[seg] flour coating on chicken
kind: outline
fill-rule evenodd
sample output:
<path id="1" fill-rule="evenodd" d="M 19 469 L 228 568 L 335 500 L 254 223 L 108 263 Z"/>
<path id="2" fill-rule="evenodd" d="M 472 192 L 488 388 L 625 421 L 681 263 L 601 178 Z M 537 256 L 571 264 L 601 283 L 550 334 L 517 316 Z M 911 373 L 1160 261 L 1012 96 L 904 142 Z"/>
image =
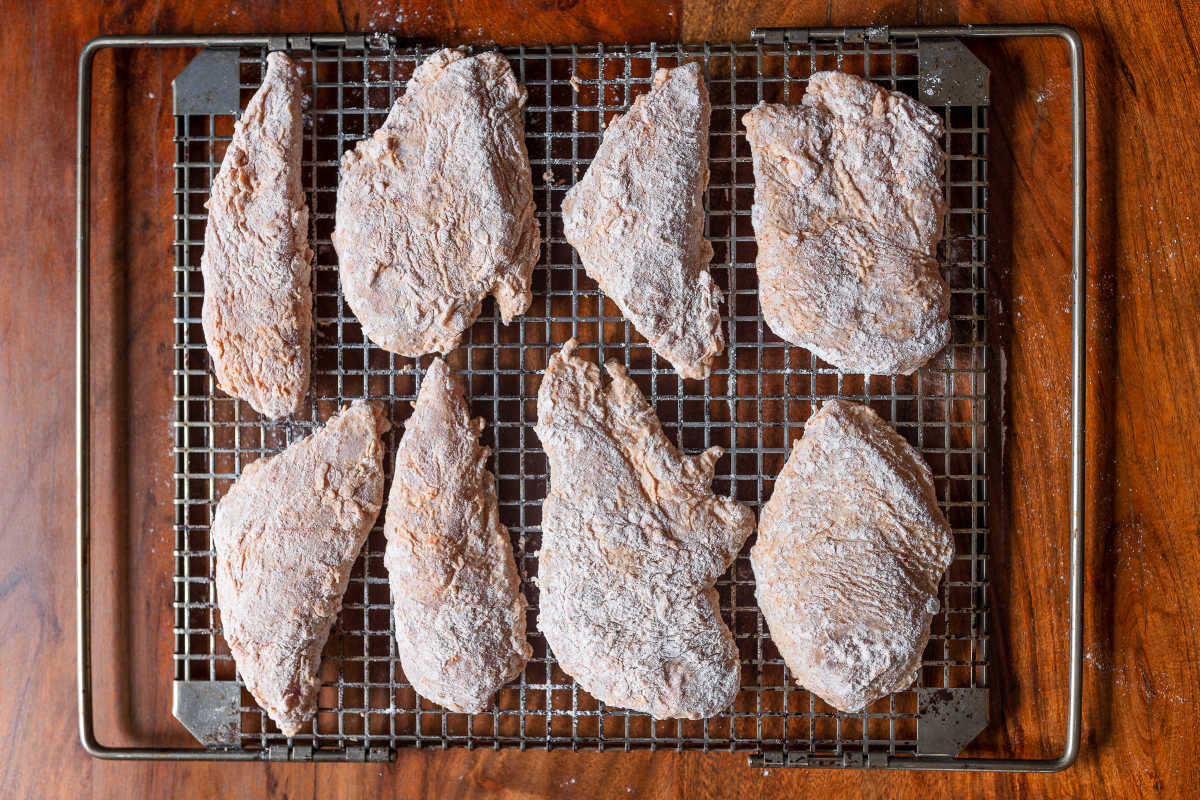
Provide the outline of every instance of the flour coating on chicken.
<path id="1" fill-rule="evenodd" d="M 301 184 L 302 121 L 301 116 L 301 82 L 295 65 L 282 52 L 269 53 L 265 78 L 238 121 L 211 189 L 201 266 L 205 286 L 201 320 L 219 389 L 245 400 L 267 418 L 280 418 L 298 410 L 309 387 L 312 298 L 310 283 L 312 253 L 308 245 L 308 212 Z"/>
<path id="2" fill-rule="evenodd" d="M 668 360 L 684 378 L 705 378 L 725 345 L 719 310 L 722 294 L 707 269 L 714 251 L 705 236 L 704 194 L 708 181 L 709 98 L 698 64 L 692 63 L 672 69 L 658 69 L 649 92 L 637 98 L 629 112 L 610 121 L 598 151 L 582 180 L 569 190 L 563 202 L 564 235 L 578 252 L 588 275 L 594 278 L 659 355 Z"/>
<path id="3" fill-rule="evenodd" d="M 917 452 L 868 406 L 832 399 L 809 419 L 761 513 L 757 539 L 751 551 L 758 601 L 772 638 L 797 682 L 841 711 L 853 712 L 888 694 L 908 688 L 918 676 L 933 614 L 939 609 L 938 586 L 954 554 L 952 533 L 938 506 L 931 471 Z"/>
<path id="4" fill-rule="evenodd" d="M 647 712 L 658 718 L 703 718 L 729 707 L 740 686 L 740 662 L 734 640 L 720 613 L 714 582 L 730 565 L 754 527 L 754 513 L 730 498 L 714 496 L 710 487 L 721 448 L 714 447 L 696 456 L 683 456 L 667 439 L 655 414 L 624 369 L 612 361 L 606 366 L 612 382 L 604 386 L 598 365 L 572 355 L 576 345 L 573 339 L 551 358 L 539 389 L 537 434 L 549 458 L 550 489 L 542 509 L 542 548 L 539 555 L 540 627 L 559 665 L 596 698 L 608 704 Z"/>
<path id="5" fill-rule="evenodd" d="M 392 594 L 397 645 L 405 675 L 421 696 L 457 712 L 483 712 L 498 689 L 518 675 L 533 652 L 526 639 L 526 604 L 506 527 L 499 522 L 495 479 L 486 466 L 489 450 L 478 443 L 484 424 L 482 418 L 472 418 L 455 375 L 440 358 L 435 360 L 425 375 L 412 416 L 406 421 L 404 435 L 399 447 L 385 522 L 387 545 L 385 558 Z"/>
<path id="6" fill-rule="evenodd" d="M 452 351 L 479 314 L 484 297 L 493 294 L 505 324 L 528 308 L 532 270 L 538 258 L 539 240 L 523 121 L 526 92 L 517 82 L 505 57 L 494 51 L 468 57 L 461 51 L 444 49 L 421 63 L 380 129 L 342 156 L 333 244 L 338 254 L 343 294 L 369 339 L 384 349 L 407 356 Z"/>
<path id="7" fill-rule="evenodd" d="M 215 583 L 223 633 L 248 691 L 288 737 L 297 733 L 316 711 L 321 653 L 339 611 L 352 568 L 377 517 L 383 498 L 382 435 L 390 427 L 378 406 L 359 400 L 332 418 L 320 429 L 279 453 L 251 462 L 216 507 L 211 536 L 216 555 Z"/>
<path id="8" fill-rule="evenodd" d="M 940 351 L 949 339 L 949 291 L 935 261 L 945 207 L 941 179 L 946 159 L 939 142 L 944 129 L 940 118 L 925 106 L 900 93 L 884 91 L 873 83 L 837 71 L 813 74 L 800 106 L 761 104 L 742 117 L 753 154 L 756 189 L 752 217 L 758 248 L 757 265 L 760 304 L 766 322 L 779 337 L 809 350 L 843 370 L 874 374 L 911 373 Z"/>

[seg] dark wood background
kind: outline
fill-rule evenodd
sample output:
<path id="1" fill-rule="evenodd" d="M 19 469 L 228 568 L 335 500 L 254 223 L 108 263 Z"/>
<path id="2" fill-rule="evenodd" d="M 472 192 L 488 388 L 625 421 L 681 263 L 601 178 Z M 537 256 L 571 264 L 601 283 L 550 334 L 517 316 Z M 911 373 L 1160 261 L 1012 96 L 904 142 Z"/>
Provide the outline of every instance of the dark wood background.
<path id="1" fill-rule="evenodd" d="M 1192 795 L 1200 775 L 1193 745 L 1200 684 L 1197 637 L 1200 481 L 1198 338 L 1200 136 L 1200 11 L 1194 1 L 873 0 L 620 2 L 616 0 L 457 0 L 299 0 L 279 3 L 214 0 L 2 3 L 0 38 L 0 374 L 0 767 L 5 797 L 381 796 L 442 798 L 490 794 L 509 798 L 877 796 L 881 798 Z M 390 30 L 429 41 L 510 43 L 746 39 L 750 26 L 1055 21 L 1078 27 L 1086 42 L 1089 182 L 1087 608 L 1083 753 L 1076 767 L 1053 777 L 751 770 L 739 754 L 412 751 L 385 765 L 111 763 L 90 759 L 77 743 L 73 601 L 73 231 L 76 58 L 84 42 L 99 34 Z M 171 495 L 170 479 L 171 195 L 170 82 L 185 60 L 179 55 L 101 56 L 96 86 L 94 296 L 95 489 L 98 731 L 105 743 L 189 743 L 169 714 Z M 994 490 L 994 724 L 976 746 L 980 752 L 1035 756 L 1055 753 L 1064 736 L 1069 287 L 1069 103 L 1063 47 L 1047 42 L 981 50 L 993 68 L 991 234 L 1005 360 L 1003 419 L 1008 442 Z"/>

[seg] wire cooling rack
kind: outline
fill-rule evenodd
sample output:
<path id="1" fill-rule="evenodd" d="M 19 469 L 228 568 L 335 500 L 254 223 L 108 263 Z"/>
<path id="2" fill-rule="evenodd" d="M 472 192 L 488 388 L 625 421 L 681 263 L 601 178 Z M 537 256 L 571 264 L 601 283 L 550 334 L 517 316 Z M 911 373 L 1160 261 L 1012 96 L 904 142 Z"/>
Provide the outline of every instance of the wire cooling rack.
<path id="1" fill-rule="evenodd" d="M 364 396 L 384 402 L 395 428 L 388 435 L 387 472 L 430 356 L 416 361 L 387 353 L 367 341 L 340 293 L 332 236 L 339 157 L 382 123 L 414 67 L 435 49 L 398 45 L 387 36 L 207 37 L 199 42 L 227 48 L 204 50 L 175 82 L 175 389 L 174 712 L 208 750 L 120 749 L 101 747 L 91 734 L 90 664 L 81 660 L 81 730 L 91 752 L 118 757 L 383 760 L 406 746 L 743 751 L 765 765 L 1036 769 L 1062 768 L 1062 762 L 954 758 L 988 722 L 988 453 L 987 70 L 948 33 L 1006 36 L 999 27 L 992 34 L 956 29 L 756 30 L 754 42 L 693 45 L 523 47 L 503 49 L 528 94 L 526 132 L 542 239 L 530 311 L 505 327 L 490 300 L 450 362 L 464 377 L 473 413 L 484 417 L 502 520 L 508 527 L 529 606 L 529 637 L 535 655 L 519 678 L 498 692 L 493 710 L 473 715 L 449 712 L 417 696 L 402 674 L 393 637 L 381 515 L 356 565 L 322 663 L 317 715 L 310 726 L 291 740 L 283 736 L 242 687 L 219 628 L 209 527 L 215 505 L 247 464 L 307 435 L 345 403 Z M 689 452 L 721 445 L 714 489 L 759 509 L 809 415 L 827 398 L 847 398 L 872 406 L 921 452 L 932 469 L 941 506 L 954 531 L 957 556 L 948 570 L 917 685 L 852 714 L 840 713 L 792 682 L 757 608 L 747 546 L 717 585 L 723 616 L 734 632 L 742 662 L 742 688 L 730 710 L 708 719 L 662 721 L 597 702 L 558 667 L 538 629 L 537 555 L 548 464 L 534 432 L 537 386 L 550 354 L 573 336 L 585 357 L 624 362 L 678 446 Z M 811 74 L 826 68 L 852 72 L 927 102 L 945 121 L 947 213 L 938 262 L 951 288 L 951 345 L 913 376 L 849 375 L 773 335 L 759 315 L 750 214 L 754 173 L 739 118 L 759 101 L 797 103 Z M 712 274 L 727 296 L 724 319 L 727 350 L 705 382 L 681 381 L 600 293 L 563 237 L 560 205 L 566 190 L 583 176 L 608 122 L 648 88 L 656 68 L 699 61 L 713 102 L 706 234 L 713 244 Z M 271 49 L 285 49 L 307 72 L 303 174 L 312 219 L 314 323 L 312 386 L 303 412 L 280 423 L 264 422 L 248 405 L 217 391 L 202 336 L 200 260 L 209 188 L 232 132 L 235 114 L 258 86 Z M 87 530 L 80 528 L 81 622 L 87 617 Z M 86 655 L 89 632 L 84 624 L 79 645 Z M 1071 37 L 1054 28 L 1031 34 Z"/>
<path id="2" fill-rule="evenodd" d="M 943 106 L 948 207 L 941 265 L 951 290 L 952 346 L 912 377 L 847 375 L 773 335 L 759 315 L 750 212 L 754 175 L 739 117 L 760 101 L 797 102 L 808 74 L 823 69 L 845 69 L 914 96 L 919 94 L 920 48 L 915 40 L 695 46 L 691 47 L 555 47 L 504 51 L 529 94 L 525 125 L 542 239 L 530 310 L 506 327 L 490 302 L 451 362 L 464 376 L 473 412 L 486 418 L 502 521 L 508 526 L 530 608 L 528 621 L 534 657 L 519 679 L 498 694 L 495 711 L 473 715 L 449 712 L 419 697 L 404 679 L 394 641 L 381 515 L 356 566 L 320 672 L 324 683 L 314 724 L 291 741 L 317 750 L 436 745 L 763 750 L 772 748 L 840 758 L 844 753 L 917 753 L 918 692 L 898 692 L 859 714 L 840 714 L 791 682 L 757 608 L 747 547 L 717 586 L 721 604 L 742 656 L 743 688 L 730 711 L 705 721 L 663 721 L 596 702 L 559 669 L 537 626 L 540 503 L 546 493 L 547 462 L 534 432 L 537 385 L 550 353 L 573 335 L 586 357 L 625 363 L 676 443 L 687 451 L 724 446 L 713 488 L 757 508 L 770 496 L 772 484 L 806 419 L 828 397 L 850 398 L 871 405 L 919 450 L 930 464 L 958 554 L 944 583 L 919 687 L 987 687 L 986 254 L 986 105 Z M 382 123 L 415 67 L 432 49 L 311 48 L 290 53 L 305 68 L 309 94 L 303 178 L 312 215 L 316 336 L 313 343 L 313 384 L 306 410 L 293 420 L 266 424 L 248 405 L 217 390 L 201 329 L 202 282 L 199 268 L 209 188 L 232 130 L 233 115 L 179 115 L 176 119 L 177 266 L 176 377 L 177 496 L 175 677 L 183 682 L 235 680 L 235 666 L 222 638 L 214 594 L 210 525 L 214 507 L 246 465 L 301 438 L 347 402 L 363 396 L 384 401 L 395 427 L 387 437 L 391 456 L 430 357 L 416 361 L 388 353 L 368 341 L 340 293 L 333 232 L 339 156 Z M 714 241 L 713 276 L 726 292 L 728 357 L 706 382 L 682 382 L 600 293 L 563 237 L 560 209 L 564 192 L 584 175 L 608 122 L 647 89 L 656 69 L 691 60 L 702 63 L 713 107 L 707 235 Z M 264 749 L 289 743 L 245 692 L 241 695 L 236 747 Z M 267 48 L 245 48 L 237 58 L 241 106 L 261 82 Z"/>

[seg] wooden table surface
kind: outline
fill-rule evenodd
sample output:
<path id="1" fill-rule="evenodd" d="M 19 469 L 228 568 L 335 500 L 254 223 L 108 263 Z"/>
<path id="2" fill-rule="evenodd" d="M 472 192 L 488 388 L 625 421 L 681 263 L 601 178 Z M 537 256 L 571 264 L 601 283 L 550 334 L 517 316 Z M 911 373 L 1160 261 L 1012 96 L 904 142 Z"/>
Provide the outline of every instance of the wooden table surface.
<path id="1" fill-rule="evenodd" d="M 0 33 L 0 224 L 5 234 L 0 256 L 0 665 L 3 794 L 10 797 L 384 796 L 389 797 L 738 797 L 875 796 L 888 798 L 1192 795 L 1200 775 L 1192 745 L 1200 686 L 1197 638 L 1200 481 L 1199 385 L 1200 207 L 1194 199 L 1200 178 L 1200 15 L 1194 0 L 1071 0 L 1057 5 L 1029 0 L 873 0 L 621 2 L 614 0 L 458 0 L 312 0 L 282 3 L 211 0 L 3 3 Z M 741 754 L 411 751 L 383 765 L 113 763 L 91 759 L 78 744 L 75 690 L 73 535 L 73 231 L 76 59 L 84 42 L 99 34 L 390 30 L 429 41 L 510 43 L 745 39 L 751 26 L 1046 21 L 1074 25 L 1084 37 L 1087 63 L 1089 220 L 1087 600 L 1083 751 L 1074 769 L 1051 776 L 751 770 Z M 185 62 L 178 54 L 100 59 L 96 97 L 94 347 L 96 565 L 97 731 L 106 744 L 189 743 L 169 714 L 172 514 L 170 477 L 171 196 L 170 81 Z M 987 49 L 993 73 L 991 230 L 998 317 L 1004 321 L 1004 403 L 994 403 L 1007 432 L 1002 470 L 993 484 L 993 724 L 975 746 L 981 754 L 1052 755 L 1064 739 L 1069 287 L 1069 107 L 1063 47 L 1049 43 Z"/>

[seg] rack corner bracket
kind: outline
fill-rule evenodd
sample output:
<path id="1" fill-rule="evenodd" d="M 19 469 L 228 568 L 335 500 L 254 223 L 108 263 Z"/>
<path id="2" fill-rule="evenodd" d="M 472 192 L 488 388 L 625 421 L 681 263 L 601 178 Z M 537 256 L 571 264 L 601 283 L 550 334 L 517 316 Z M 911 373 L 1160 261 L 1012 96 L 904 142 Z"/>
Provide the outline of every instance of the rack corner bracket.
<path id="1" fill-rule="evenodd" d="M 931 105 L 986 105 L 989 101 L 989 70 L 962 41 L 955 39 L 937 39 L 922 39 L 917 47 L 921 66 L 919 82 L 919 101 Z"/>
<path id="2" fill-rule="evenodd" d="M 917 690 L 918 709 L 917 732 L 917 753 L 921 756 L 956 756 L 988 726 L 988 690 L 984 688 L 922 688 Z"/>
<path id="3" fill-rule="evenodd" d="M 173 113 L 177 115 L 198 114 L 235 114 L 240 110 L 238 50 L 233 48 L 206 48 L 196 55 L 172 83 L 173 95 Z"/>
<path id="4" fill-rule="evenodd" d="M 197 740 L 206 747 L 232 747 L 238 744 L 240 732 L 240 684 L 235 681 L 187 681 L 175 680 L 172 687 L 172 713 Z"/>

